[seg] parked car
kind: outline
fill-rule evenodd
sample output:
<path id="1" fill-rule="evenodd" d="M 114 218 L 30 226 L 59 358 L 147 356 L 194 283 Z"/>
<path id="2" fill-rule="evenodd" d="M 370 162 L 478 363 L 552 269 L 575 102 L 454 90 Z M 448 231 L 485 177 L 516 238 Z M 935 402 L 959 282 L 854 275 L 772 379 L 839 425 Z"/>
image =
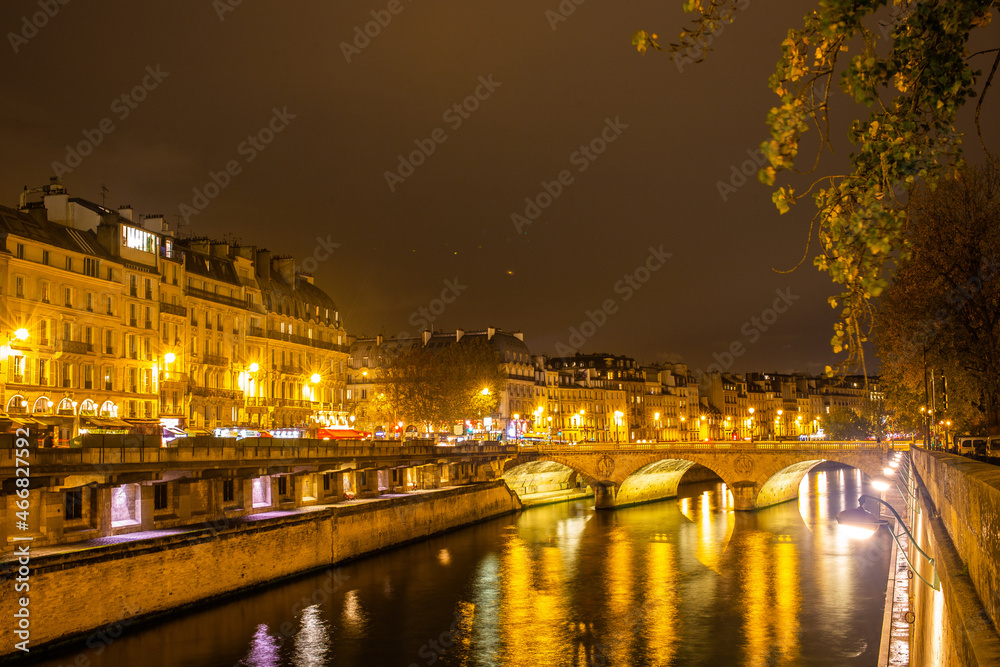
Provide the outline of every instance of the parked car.
<path id="1" fill-rule="evenodd" d="M 955 439 L 956 452 L 961 455 L 977 453 L 985 453 L 987 445 L 987 438 L 984 436 L 956 436 Z"/>

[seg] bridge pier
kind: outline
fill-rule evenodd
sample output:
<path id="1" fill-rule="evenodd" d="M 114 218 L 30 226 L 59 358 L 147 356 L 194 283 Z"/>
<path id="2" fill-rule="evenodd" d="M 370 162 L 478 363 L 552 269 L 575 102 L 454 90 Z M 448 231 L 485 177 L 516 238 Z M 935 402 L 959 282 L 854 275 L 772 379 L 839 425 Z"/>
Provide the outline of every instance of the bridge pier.
<path id="1" fill-rule="evenodd" d="M 757 493 L 756 484 L 751 481 L 741 481 L 734 483 L 729 487 L 733 495 L 733 508 L 738 511 L 752 511 L 757 509 L 756 500 Z"/>
<path id="2" fill-rule="evenodd" d="M 595 500 L 595 509 L 610 509 L 615 507 L 618 487 L 613 483 L 599 483 L 594 486 Z"/>

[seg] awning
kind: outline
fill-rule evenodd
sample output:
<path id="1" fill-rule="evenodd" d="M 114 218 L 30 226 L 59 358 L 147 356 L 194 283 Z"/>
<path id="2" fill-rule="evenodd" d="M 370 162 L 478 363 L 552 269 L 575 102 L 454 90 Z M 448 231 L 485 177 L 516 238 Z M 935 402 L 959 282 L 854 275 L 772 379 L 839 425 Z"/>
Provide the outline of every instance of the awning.
<path id="1" fill-rule="evenodd" d="M 113 429 L 126 429 L 132 426 L 126 422 L 116 418 L 83 417 L 81 420 L 81 427 L 86 428 Z"/>
<path id="2" fill-rule="evenodd" d="M 160 419 L 132 418 L 128 418 L 123 421 L 129 424 L 135 426 L 156 426 L 161 425 Z"/>
<path id="3" fill-rule="evenodd" d="M 203 429 L 190 427 L 183 430 L 191 437 L 198 436 L 213 436 L 213 432 Z"/>
<path id="4" fill-rule="evenodd" d="M 32 418 L 43 425 L 54 426 L 61 426 L 70 425 L 74 422 L 74 417 L 43 415 L 37 415 Z"/>
<path id="5" fill-rule="evenodd" d="M 19 426 L 35 426 L 42 425 L 42 423 L 33 418 L 28 416 L 18 415 L 13 415 L 8 417 L 13 423 Z"/>

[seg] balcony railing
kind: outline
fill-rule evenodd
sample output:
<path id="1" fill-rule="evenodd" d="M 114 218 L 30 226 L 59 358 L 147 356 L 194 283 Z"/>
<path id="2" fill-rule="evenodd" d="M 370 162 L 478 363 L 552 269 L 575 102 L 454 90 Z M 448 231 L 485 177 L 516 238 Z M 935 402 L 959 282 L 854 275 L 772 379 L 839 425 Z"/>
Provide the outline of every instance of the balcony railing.
<path id="1" fill-rule="evenodd" d="M 92 345 L 88 344 L 84 342 L 67 340 L 61 340 L 59 346 L 61 352 L 72 354 L 86 354 L 92 351 Z"/>
<path id="2" fill-rule="evenodd" d="M 247 304 L 244 299 L 225 296 L 206 290 L 191 287 L 187 287 L 186 291 L 189 296 L 199 298 L 234 307 L 243 309 L 247 308 Z"/>
<path id="3" fill-rule="evenodd" d="M 318 348 L 344 352 L 349 352 L 348 346 L 326 341 L 321 341 L 317 339 L 285 333 L 273 330 L 267 331 L 267 337 L 274 340 L 280 340 L 308 346 Z"/>
<path id="4" fill-rule="evenodd" d="M 279 365 L 279 371 L 286 374 L 300 374 L 303 372 L 301 367 L 293 365 Z"/>
<path id="5" fill-rule="evenodd" d="M 159 381 L 162 383 L 188 383 L 189 377 L 187 373 L 171 371 L 161 371 L 159 374 Z"/>
<path id="6" fill-rule="evenodd" d="M 243 400 L 243 393 L 239 390 L 202 387 L 195 386 L 191 388 L 192 396 L 214 398 L 219 398 L 231 400 Z"/>
<path id="7" fill-rule="evenodd" d="M 160 302 L 159 306 L 161 313 L 166 313 L 185 317 L 187 314 L 187 308 L 183 306 L 179 305 Z"/>
<path id="8" fill-rule="evenodd" d="M 224 356 L 205 354 L 201 356 L 202 362 L 209 365 L 225 367 L 230 365 L 229 359 Z"/>
<path id="9" fill-rule="evenodd" d="M 247 327 L 247 336 L 250 336 L 262 338 L 266 337 L 265 333 L 263 328 L 252 326 Z"/>

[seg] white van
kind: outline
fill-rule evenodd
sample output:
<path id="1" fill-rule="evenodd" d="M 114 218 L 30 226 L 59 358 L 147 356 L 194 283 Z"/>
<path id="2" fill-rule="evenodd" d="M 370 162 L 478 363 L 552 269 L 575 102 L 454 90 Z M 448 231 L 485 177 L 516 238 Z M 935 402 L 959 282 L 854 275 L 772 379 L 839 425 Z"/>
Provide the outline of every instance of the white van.
<path id="1" fill-rule="evenodd" d="M 957 453 L 961 455 L 978 453 L 985 454 L 988 449 L 987 444 L 988 444 L 986 436 L 956 436 L 955 441 Z"/>

